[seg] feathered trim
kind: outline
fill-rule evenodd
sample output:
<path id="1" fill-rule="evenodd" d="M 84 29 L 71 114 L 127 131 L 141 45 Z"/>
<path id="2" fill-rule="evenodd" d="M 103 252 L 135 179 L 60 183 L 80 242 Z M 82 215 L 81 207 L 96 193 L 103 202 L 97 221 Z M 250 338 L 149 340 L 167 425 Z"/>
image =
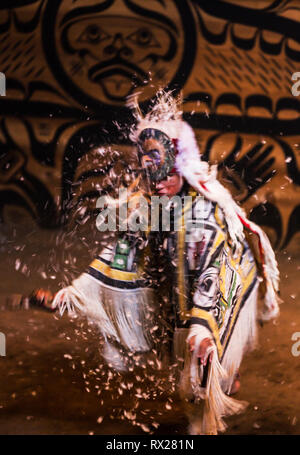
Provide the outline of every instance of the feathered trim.
<path id="1" fill-rule="evenodd" d="M 180 97 L 175 98 L 170 91 L 165 91 L 162 89 L 157 92 L 155 101 L 148 111 L 146 115 L 143 115 L 140 108 L 138 100 L 138 92 L 128 97 L 127 102 L 127 106 L 131 109 L 136 121 L 136 123 L 131 128 L 129 136 L 132 141 L 136 143 L 142 130 L 146 128 L 158 128 L 171 138 L 175 138 L 182 125 L 182 111 L 178 108 L 182 101 Z"/>

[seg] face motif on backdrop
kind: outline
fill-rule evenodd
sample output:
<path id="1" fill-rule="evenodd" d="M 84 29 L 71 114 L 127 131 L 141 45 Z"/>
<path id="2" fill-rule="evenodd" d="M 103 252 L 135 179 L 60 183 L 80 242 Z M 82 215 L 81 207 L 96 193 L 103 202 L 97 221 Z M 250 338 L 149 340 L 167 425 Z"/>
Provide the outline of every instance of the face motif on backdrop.
<path id="1" fill-rule="evenodd" d="M 98 103 L 109 105 L 124 105 L 127 96 L 133 93 L 136 88 L 139 92 L 143 88 L 140 98 L 141 102 L 149 100 L 154 96 L 158 86 L 164 86 L 181 83 L 193 62 L 193 47 L 189 42 L 191 33 L 187 34 L 187 23 L 190 19 L 187 14 L 183 15 L 181 3 L 176 0 L 165 2 L 147 2 L 141 0 L 70 0 L 53 0 L 53 10 L 57 8 L 52 27 L 55 44 L 47 53 L 60 81 L 76 100 L 87 105 Z M 44 45 L 46 52 L 50 45 L 47 41 Z"/>
<path id="2" fill-rule="evenodd" d="M 174 33 L 170 30 L 149 20 L 109 15 L 99 15 L 99 17 L 92 16 L 76 20 L 67 26 L 63 32 L 63 41 L 65 49 L 82 61 L 82 69 L 85 74 L 90 90 L 101 90 L 104 97 L 112 101 L 122 101 L 133 92 L 135 87 L 141 87 L 149 82 L 150 74 L 158 63 L 158 68 L 163 61 L 170 61 L 175 55 L 177 47 Z M 76 78 L 76 71 L 73 76 Z"/>
<path id="3" fill-rule="evenodd" d="M 147 128 L 142 131 L 139 136 L 138 143 L 139 154 L 142 167 L 146 170 L 151 180 L 157 182 L 164 180 L 166 178 L 173 168 L 175 163 L 175 149 L 172 140 L 163 132 L 157 129 L 151 128 Z"/>

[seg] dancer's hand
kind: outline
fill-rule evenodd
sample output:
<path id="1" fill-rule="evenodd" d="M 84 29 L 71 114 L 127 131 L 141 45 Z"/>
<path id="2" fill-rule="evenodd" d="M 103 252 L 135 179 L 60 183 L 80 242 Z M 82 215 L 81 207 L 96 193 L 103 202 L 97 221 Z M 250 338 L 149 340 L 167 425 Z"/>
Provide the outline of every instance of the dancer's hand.
<path id="1" fill-rule="evenodd" d="M 32 297 L 33 303 L 37 305 L 45 308 L 49 310 L 53 309 L 51 305 L 54 296 L 53 295 L 49 290 L 39 289 L 32 293 Z"/>
<path id="2" fill-rule="evenodd" d="M 210 363 L 212 361 L 212 357 L 213 353 L 212 353 L 208 356 L 207 355 L 207 350 L 213 343 L 211 339 L 209 338 L 204 338 L 200 344 L 198 349 L 198 353 L 197 355 L 201 360 L 201 365 L 202 363 L 204 367 L 207 363 L 208 358 L 209 358 Z M 189 340 L 190 351 L 193 352 L 195 348 L 195 343 L 196 335 L 192 337 Z"/>
<path id="3" fill-rule="evenodd" d="M 49 290 L 39 289 L 35 291 L 34 292 L 33 294 L 37 301 L 39 301 L 41 304 L 44 300 L 44 302 L 48 302 L 52 300 L 53 296 L 51 292 Z"/>

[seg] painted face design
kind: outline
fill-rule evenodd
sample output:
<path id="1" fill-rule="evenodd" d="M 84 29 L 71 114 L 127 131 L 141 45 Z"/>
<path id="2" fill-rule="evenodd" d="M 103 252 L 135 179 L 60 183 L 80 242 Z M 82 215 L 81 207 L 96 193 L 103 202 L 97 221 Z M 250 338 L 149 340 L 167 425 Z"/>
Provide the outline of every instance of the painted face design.
<path id="1" fill-rule="evenodd" d="M 140 133 L 138 141 L 138 146 L 141 164 L 143 168 L 147 170 L 148 174 L 153 181 L 159 181 L 164 180 L 171 171 L 175 163 L 175 149 L 172 140 L 163 132 L 157 129 L 151 128 L 147 128 Z"/>

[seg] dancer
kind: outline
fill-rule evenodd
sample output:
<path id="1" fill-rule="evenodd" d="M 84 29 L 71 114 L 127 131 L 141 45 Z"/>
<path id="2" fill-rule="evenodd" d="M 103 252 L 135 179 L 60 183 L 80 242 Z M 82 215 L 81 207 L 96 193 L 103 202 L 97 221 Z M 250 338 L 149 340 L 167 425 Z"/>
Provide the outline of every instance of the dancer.
<path id="1" fill-rule="evenodd" d="M 130 104 L 135 113 L 136 121 L 130 132 L 130 138 L 137 146 L 138 158 L 144 171 L 129 189 L 127 201 L 131 209 L 129 220 L 141 220 L 147 212 L 142 210 L 145 199 L 151 210 L 154 196 L 176 198 L 168 207 L 172 215 L 170 225 L 164 226 L 162 210 L 156 221 L 137 230 L 130 225 L 127 231 L 119 233 L 115 242 L 105 248 L 82 275 L 56 294 L 52 306 L 60 311 L 79 312 L 97 324 L 106 341 L 103 357 L 115 368 L 123 369 L 127 352 L 141 353 L 149 351 L 155 341 L 151 338 L 151 330 L 158 315 L 157 298 L 164 281 L 168 281 L 170 295 L 163 312 L 173 332 L 172 339 L 174 358 L 181 367 L 179 388 L 190 421 L 189 434 L 216 434 L 226 429 L 223 417 L 241 412 L 247 406 L 229 395 L 238 388 L 238 371 L 244 353 L 255 346 L 256 337 L 258 288 L 262 288 L 264 295 L 264 308 L 259 317 L 267 321 L 279 314 L 277 294 L 279 275 L 273 250 L 265 233 L 255 224 L 247 219 L 242 208 L 235 203 L 230 194 L 217 179 L 215 167 L 202 160 L 192 128 L 184 121 L 176 99 L 168 93 L 160 93 L 156 102 L 144 117 L 134 97 Z M 136 189 L 147 182 L 146 189 Z"/>

